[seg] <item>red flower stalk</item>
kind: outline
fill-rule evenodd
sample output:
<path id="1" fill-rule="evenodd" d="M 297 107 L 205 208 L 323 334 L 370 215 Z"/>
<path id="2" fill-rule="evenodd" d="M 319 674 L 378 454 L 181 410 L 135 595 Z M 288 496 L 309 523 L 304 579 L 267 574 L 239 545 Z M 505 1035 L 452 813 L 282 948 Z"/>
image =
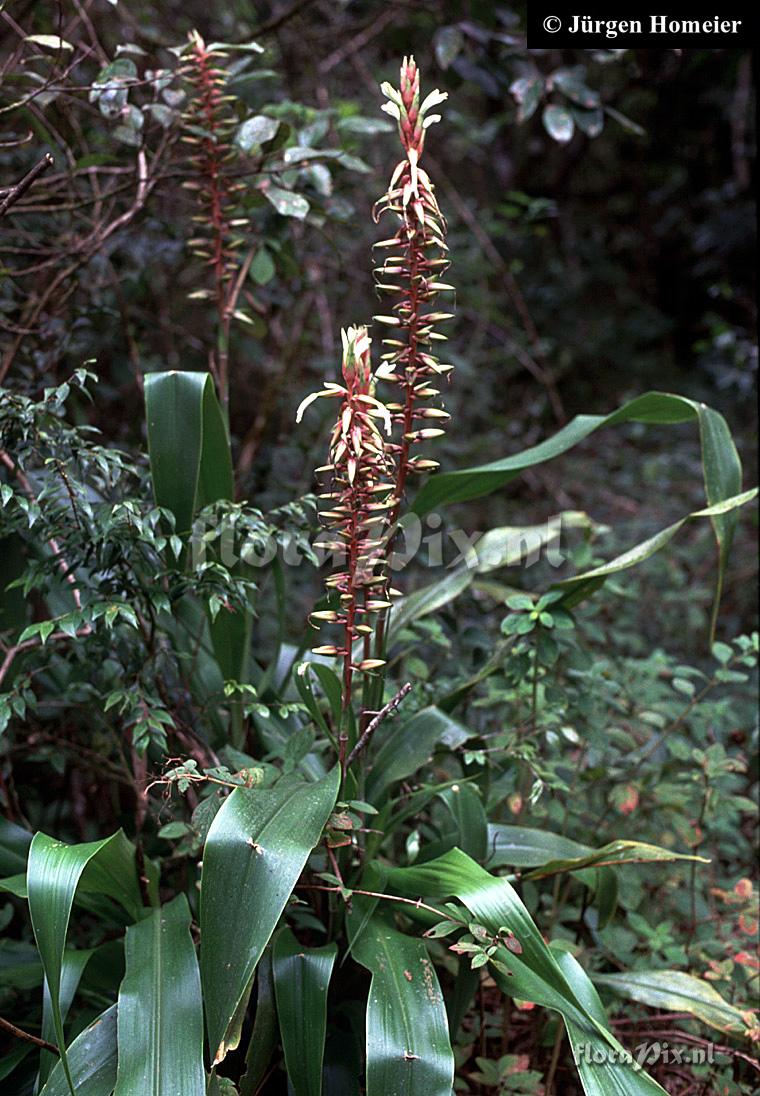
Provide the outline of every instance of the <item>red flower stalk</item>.
<path id="1" fill-rule="evenodd" d="M 373 318 L 393 328 L 392 336 L 382 341 L 390 350 L 382 356 L 386 364 L 377 371 L 378 378 L 399 385 L 401 402 L 387 404 L 394 422 L 400 427 L 400 440 L 391 447 L 397 455 L 396 499 L 391 521 L 396 521 L 409 473 L 433 471 L 438 462 L 411 455 L 412 445 L 443 434 L 441 426 L 450 417 L 445 411 L 426 402 L 440 393 L 430 383 L 432 379 L 449 373 L 453 366 L 439 363 L 432 351 L 433 343 L 446 337 L 433 329 L 438 322 L 451 318 L 451 312 L 430 310 L 440 292 L 455 288 L 439 280 L 449 265 L 445 239 L 446 227 L 429 176 L 420 166 L 426 131 L 441 116 L 427 112 L 448 97 L 435 89 L 420 103 L 419 74 L 415 61 L 410 56 L 401 66 L 399 90 L 386 83 L 381 86 L 389 100 L 382 109 L 396 118 L 405 155 L 393 172 L 387 193 L 376 204 L 374 214 L 376 222 L 386 213 L 394 214 L 399 224 L 394 236 L 375 245 L 391 251 L 376 272 L 378 289 L 395 296 L 392 315 Z"/>
<path id="2" fill-rule="evenodd" d="M 329 474 L 331 488 L 319 497 L 329 502 L 329 509 L 321 511 L 321 517 L 333 538 L 323 543 L 323 547 L 338 553 L 344 561 L 342 569 L 327 578 L 327 587 L 338 592 L 339 606 L 336 610 L 317 611 L 311 615 L 311 621 L 336 625 L 343 630 L 340 642 L 315 648 L 314 652 L 343 658 L 343 708 L 345 716 L 352 702 L 353 673 L 375 670 L 384 664 L 382 660 L 366 657 L 373 615 L 388 609 L 384 530 L 388 520 L 388 511 L 394 506 L 392 461 L 376 420 L 383 420 L 387 431 L 392 429 L 388 410 L 373 396 L 374 380 L 371 372 L 370 343 L 366 327 L 343 330 L 343 385 L 326 382 L 324 391 L 310 395 L 297 410 L 297 422 L 301 419 L 305 407 L 320 397 L 341 398 L 341 404 L 330 442 L 329 463 L 316 471 Z M 362 637 L 365 641 L 365 657 L 355 662 L 354 645 Z M 341 766 L 345 765 L 346 728 L 344 719 L 340 740 Z"/>
<path id="3" fill-rule="evenodd" d="M 190 86 L 189 103 L 183 117 L 185 131 L 181 139 L 196 150 L 190 159 L 195 178 L 183 183 L 183 187 L 196 192 L 200 212 L 192 218 L 200 234 L 189 241 L 191 248 L 212 270 L 214 281 L 214 296 L 223 335 L 218 355 L 217 368 L 220 394 L 226 406 L 228 396 L 227 340 L 230 318 L 230 303 L 234 295 L 227 286 L 237 267 L 236 254 L 243 240 L 237 231 L 242 222 L 235 219 L 236 193 L 245 188 L 225 171 L 225 164 L 235 155 L 228 139 L 236 121 L 228 113 L 224 86 L 228 75 L 218 63 L 225 53 L 207 47 L 198 32 L 191 32 L 188 52 L 182 70 Z"/>

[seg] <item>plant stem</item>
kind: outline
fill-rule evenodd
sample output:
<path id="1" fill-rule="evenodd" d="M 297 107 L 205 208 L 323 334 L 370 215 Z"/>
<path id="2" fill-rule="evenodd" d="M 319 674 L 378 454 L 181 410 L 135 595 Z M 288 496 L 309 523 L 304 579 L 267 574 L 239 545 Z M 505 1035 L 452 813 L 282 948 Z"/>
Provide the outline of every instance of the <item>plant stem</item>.
<path id="1" fill-rule="evenodd" d="M 372 735 L 377 728 L 401 703 L 412 687 L 411 683 L 405 683 L 394 696 L 374 717 L 369 723 L 348 757 L 346 764 L 346 769 L 350 768 L 351 764 L 357 759 L 369 743 Z"/>
<path id="2" fill-rule="evenodd" d="M 57 1055 L 60 1056 L 59 1048 L 55 1045 L 45 1040 L 23 1030 L 4 1018 L 0 1017 L 0 1029 L 4 1030 L 13 1036 Z"/>

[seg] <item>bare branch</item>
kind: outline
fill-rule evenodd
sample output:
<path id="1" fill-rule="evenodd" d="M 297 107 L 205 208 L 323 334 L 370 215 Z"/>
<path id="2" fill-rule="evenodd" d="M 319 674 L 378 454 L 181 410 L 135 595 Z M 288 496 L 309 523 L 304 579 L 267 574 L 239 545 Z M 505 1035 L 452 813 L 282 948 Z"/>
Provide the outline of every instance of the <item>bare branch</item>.
<path id="1" fill-rule="evenodd" d="M 54 158 L 50 153 L 46 153 L 44 157 L 39 161 L 34 166 L 20 182 L 7 190 L 4 197 L 0 203 L 0 217 L 4 216 L 8 211 L 26 192 L 32 186 L 39 176 L 54 164 Z"/>
<path id="2" fill-rule="evenodd" d="M 406 683 L 396 694 L 372 719 L 348 757 L 345 767 L 346 771 L 368 745 L 372 735 L 379 725 L 392 713 L 397 709 L 412 687 L 411 683 Z"/>

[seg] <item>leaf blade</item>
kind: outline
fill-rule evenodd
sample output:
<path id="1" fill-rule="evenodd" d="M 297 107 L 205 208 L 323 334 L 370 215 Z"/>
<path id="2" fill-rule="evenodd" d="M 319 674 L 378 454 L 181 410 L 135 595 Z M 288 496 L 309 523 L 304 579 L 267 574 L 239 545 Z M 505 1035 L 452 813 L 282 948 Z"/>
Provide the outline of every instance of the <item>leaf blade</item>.
<path id="1" fill-rule="evenodd" d="M 337 799 L 340 775 L 337 766 L 320 781 L 307 784 L 283 780 L 271 790 L 235 788 L 213 820 L 206 842 L 201 887 L 201 974 L 212 1060 L 218 1064 L 237 1043 L 236 1016 L 247 1000 L 256 966 L 313 847 L 317 843 Z"/>
<path id="2" fill-rule="evenodd" d="M 295 1096 L 322 1096 L 322 1075 L 327 1019 L 327 997 L 330 979 L 338 948 L 333 942 L 318 948 L 303 948 L 290 930 L 286 929 L 279 933 L 274 943 L 272 955 L 275 994 L 286 1067 Z"/>
<path id="3" fill-rule="evenodd" d="M 206 1080 L 203 1061 L 203 1020 L 199 971 L 194 947 L 190 934 L 190 912 L 185 894 L 181 894 L 168 904 L 152 911 L 149 916 L 127 929 L 125 948 L 126 971 L 119 990 L 118 1013 L 118 1070 L 115 1096 L 168 1096 L 180 1090 L 184 1096 L 205 1096 Z"/>
<path id="4" fill-rule="evenodd" d="M 403 935 L 381 917 L 372 916 L 353 946 L 354 957 L 372 974 L 367 1009 L 366 1032 L 366 1096 L 388 1096 L 391 1092 L 403 1096 L 451 1096 L 454 1074 L 454 1060 L 449 1039 L 447 1016 L 436 974 L 422 941 Z"/>

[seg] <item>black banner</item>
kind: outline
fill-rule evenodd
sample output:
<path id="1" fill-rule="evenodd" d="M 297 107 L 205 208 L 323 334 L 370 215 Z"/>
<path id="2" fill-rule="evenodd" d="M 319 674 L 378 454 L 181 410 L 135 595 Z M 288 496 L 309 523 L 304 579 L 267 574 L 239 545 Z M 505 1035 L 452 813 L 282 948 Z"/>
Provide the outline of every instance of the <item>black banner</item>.
<path id="1" fill-rule="evenodd" d="M 757 18 L 754 9 L 751 13 L 745 0 L 741 3 L 705 5 L 663 1 L 660 6 L 648 5 L 643 15 L 640 3 L 588 3 L 582 0 L 576 8 L 569 8 L 550 0 L 540 3 L 533 0 L 528 4 L 527 21 L 527 44 L 529 48 L 704 48 L 729 48 L 755 46 Z"/>

